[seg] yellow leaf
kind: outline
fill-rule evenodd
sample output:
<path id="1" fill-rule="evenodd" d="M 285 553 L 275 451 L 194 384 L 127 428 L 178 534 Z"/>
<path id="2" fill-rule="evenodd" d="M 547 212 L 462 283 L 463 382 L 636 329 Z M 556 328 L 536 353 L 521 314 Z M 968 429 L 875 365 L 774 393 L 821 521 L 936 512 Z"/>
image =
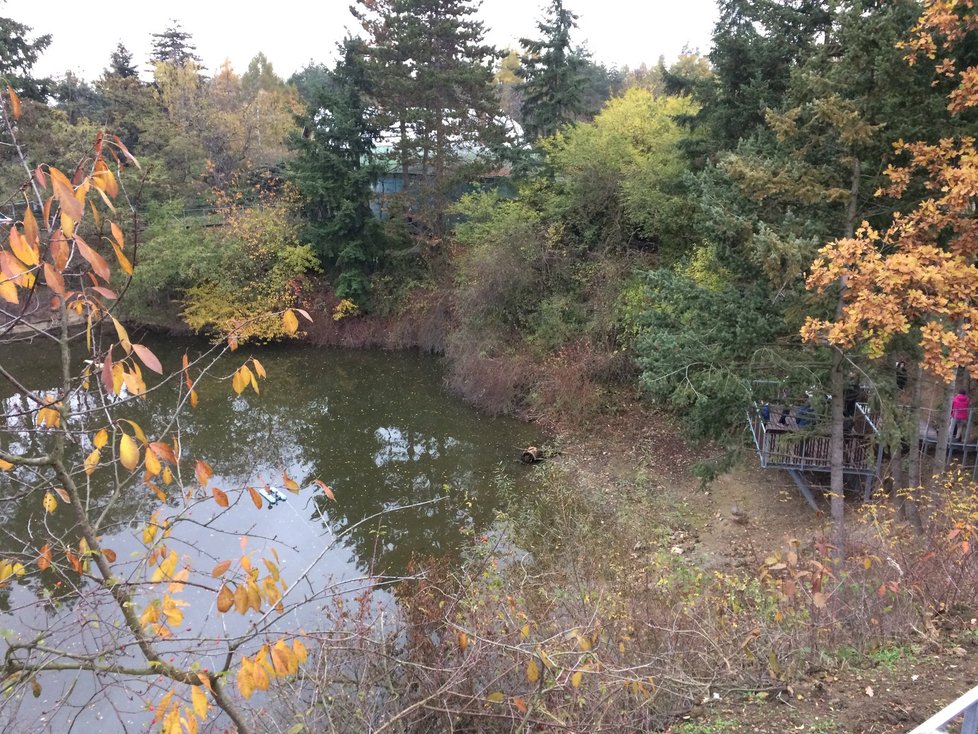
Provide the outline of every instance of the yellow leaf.
<path id="1" fill-rule="evenodd" d="M 95 449 L 87 456 L 84 462 L 84 470 L 87 475 L 91 475 L 95 470 L 100 460 L 100 453 L 99 449 Z"/>
<path id="2" fill-rule="evenodd" d="M 286 647 L 284 642 L 280 640 L 271 650 L 271 655 L 273 667 L 275 672 L 278 677 L 285 677 L 290 674 L 290 655 L 291 651 Z"/>
<path id="3" fill-rule="evenodd" d="M 195 713 L 202 721 L 205 720 L 209 706 L 208 700 L 206 695 L 200 686 L 192 686 L 191 693 L 193 709 Z"/>
<path id="4" fill-rule="evenodd" d="M 531 683 L 536 683 L 540 678 L 540 669 L 535 659 L 531 659 L 528 664 L 526 672 L 527 680 Z"/>
<path id="5" fill-rule="evenodd" d="M 147 447 L 145 454 L 145 470 L 152 476 L 157 476 L 162 470 L 162 466 L 158 458 L 151 448 Z"/>
<path id="6" fill-rule="evenodd" d="M 58 505 L 57 501 L 54 495 L 50 492 L 46 492 L 43 499 L 42 504 L 44 509 L 49 513 L 53 513 Z"/>
<path id="7" fill-rule="evenodd" d="M 239 585 L 235 590 L 233 599 L 236 612 L 243 615 L 248 609 L 249 604 L 247 591 L 244 585 Z"/>
<path id="8" fill-rule="evenodd" d="M 119 225 L 114 222 L 110 222 L 110 226 L 112 234 L 116 244 L 121 248 L 125 247 L 124 237 L 123 232 Z"/>
<path id="9" fill-rule="evenodd" d="M 173 482 L 173 476 L 171 471 L 169 467 L 165 467 L 163 470 L 162 477 L 164 484 L 169 485 Z"/>
<path id="10" fill-rule="evenodd" d="M 520 629 L 521 639 L 526 640 L 530 633 L 530 628 L 528 624 L 526 624 Z"/>
<path id="11" fill-rule="evenodd" d="M 11 280 L 0 280 L 0 298 L 7 302 L 15 305 L 19 305 L 19 298 L 16 286 Z"/>
<path id="12" fill-rule="evenodd" d="M 232 380 L 232 389 L 236 395 L 241 395 L 247 385 L 247 380 L 243 374 L 242 369 L 238 369 L 233 375 Z"/>
<path id="13" fill-rule="evenodd" d="M 283 329 L 287 335 L 294 335 L 297 333 L 299 324 L 296 316 L 292 310 L 288 308 L 283 315 L 282 322 Z"/>
<path id="14" fill-rule="evenodd" d="M 582 682 L 583 674 L 581 671 L 575 671 L 571 676 L 571 684 L 573 688 L 578 688 Z"/>
<path id="15" fill-rule="evenodd" d="M 217 608 L 220 613 L 225 613 L 234 605 L 234 595 L 226 584 L 223 584 L 218 594 L 217 601 Z"/>
<path id="16" fill-rule="evenodd" d="M 252 357 L 252 361 L 256 374 L 261 378 L 266 378 L 266 372 L 262 364 L 256 359 Z"/>
<path id="17" fill-rule="evenodd" d="M 293 640 L 293 651 L 299 663 L 300 664 L 305 663 L 307 656 L 307 651 L 303 643 L 297 638 Z"/>
<path id="18" fill-rule="evenodd" d="M 132 345 L 128 336 L 127 330 L 124 327 L 115 317 L 111 317 L 114 326 L 120 343 L 128 355 L 132 350 Z"/>
<path id="19" fill-rule="evenodd" d="M 132 471 L 139 465 L 139 448 L 135 440 L 126 433 L 122 433 L 119 450 L 121 463 L 127 470 Z"/>
<path id="20" fill-rule="evenodd" d="M 501 692 L 495 692 L 491 693 L 487 696 L 487 700 L 494 703 L 499 703 L 505 701 L 505 695 Z"/>
<path id="21" fill-rule="evenodd" d="M 254 680 L 252 674 L 252 666 L 244 667 L 246 658 L 242 660 L 242 667 L 237 676 L 237 686 L 243 698 L 248 699 L 253 695 L 254 687 Z"/>
<path id="22" fill-rule="evenodd" d="M 108 432 L 104 429 L 100 429 L 96 434 L 93 439 L 93 443 L 96 449 L 100 449 L 104 447 L 107 443 L 108 439 Z"/>
<path id="23" fill-rule="evenodd" d="M 14 465 L 6 460 L 0 459 L 0 470 L 4 471 L 8 471 L 13 469 Z"/>

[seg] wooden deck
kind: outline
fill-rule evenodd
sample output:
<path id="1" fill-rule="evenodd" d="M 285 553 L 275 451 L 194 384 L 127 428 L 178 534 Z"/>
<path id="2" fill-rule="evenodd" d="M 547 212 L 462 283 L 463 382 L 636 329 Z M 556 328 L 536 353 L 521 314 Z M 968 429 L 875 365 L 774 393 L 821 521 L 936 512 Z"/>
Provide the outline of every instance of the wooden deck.
<path id="1" fill-rule="evenodd" d="M 789 417 L 782 421 L 782 411 L 772 408 L 766 421 L 762 416 L 759 407 L 755 406 L 748 416 L 749 425 L 762 467 L 804 471 L 829 472 L 831 467 L 830 452 L 830 436 L 825 433 L 825 426 L 817 423 L 800 427 L 794 418 Z M 875 475 L 877 471 L 878 457 L 874 449 L 875 426 L 864 415 L 865 420 L 856 422 L 854 430 L 846 434 L 844 441 L 844 471 L 851 474 L 866 475 Z"/>

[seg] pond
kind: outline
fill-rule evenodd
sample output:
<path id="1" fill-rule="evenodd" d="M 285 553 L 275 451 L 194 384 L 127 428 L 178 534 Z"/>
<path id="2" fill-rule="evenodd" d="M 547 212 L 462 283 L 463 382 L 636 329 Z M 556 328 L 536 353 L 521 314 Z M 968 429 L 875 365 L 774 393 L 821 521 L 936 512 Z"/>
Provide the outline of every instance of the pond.
<path id="1" fill-rule="evenodd" d="M 182 492 L 154 480 L 166 503 L 143 481 L 128 483 L 101 520 L 102 543 L 118 558 L 113 568 L 130 581 L 150 548 L 142 531 L 151 518 L 176 522 L 166 548 L 202 580 L 179 591 L 187 638 L 167 640 L 166 651 L 180 664 L 203 654 L 196 639 L 227 640 L 249 632 L 254 619 L 215 610 L 218 581 L 209 572 L 222 561 L 233 561 L 224 579 L 244 578 L 248 565 L 274 559 L 284 581 L 293 584 L 285 614 L 262 617 L 272 635 L 321 625 L 321 607 L 334 594 L 351 594 L 363 588 L 383 588 L 384 578 L 400 576 L 424 558 L 455 559 L 474 536 L 489 530 L 498 506 L 495 488 L 501 475 L 518 489 L 529 475 L 518 460 L 520 448 L 543 440 L 537 428 L 512 420 L 484 417 L 444 393 L 438 359 L 410 352 L 364 352 L 277 346 L 226 354 L 199 386 L 199 405 L 171 423 L 178 392 L 169 386 L 115 407 L 119 416 L 135 421 L 153 441 L 169 425 L 180 431 Z M 28 573 L 0 589 L 0 624 L 9 640 L 28 640 L 47 628 L 66 630 L 45 643 L 86 654 L 105 648 L 108 600 L 70 570 L 57 550 L 56 538 L 79 539 L 66 506 L 46 514 L 37 493 L 18 501 L 0 503 L 0 557 L 24 559 Z M 104 689 L 88 674 L 51 673 L 40 676 L 41 696 L 23 696 L 26 686 L 0 711 L 0 730 L 33 731 L 94 725 L 95 731 L 140 730 L 151 717 L 145 706 L 168 689 L 140 678 Z M 52 351 L 38 345 L 5 349 L 0 361 L 8 371 L 27 376 L 26 388 L 43 392 L 57 384 Z M 28 451 L 39 438 L 17 414 L 26 406 L 24 395 L 3 388 L 7 432 L 0 444 L 16 453 Z M 144 340 L 162 361 L 165 373 L 178 371 L 185 351 L 192 359 L 209 345 L 198 340 Z M 251 355 L 258 358 L 267 372 L 258 396 L 250 389 L 235 397 L 228 376 Z M 107 466 L 85 479 L 92 516 L 109 506 Z M 281 490 L 285 500 L 257 509 L 247 488 Z M 39 574 L 35 559 L 45 541 L 55 547 L 55 566 Z M 194 461 L 201 459 L 214 469 L 205 490 L 194 479 Z M 0 475 L 0 497 L 9 498 L 21 490 L 9 475 Z M 215 485 L 228 495 L 226 510 L 207 495 Z M 91 436 L 79 430 L 79 450 L 87 453 Z M 298 484 L 298 492 L 287 491 L 287 478 Z M 329 499 L 321 484 L 330 487 L 336 501 Z"/>

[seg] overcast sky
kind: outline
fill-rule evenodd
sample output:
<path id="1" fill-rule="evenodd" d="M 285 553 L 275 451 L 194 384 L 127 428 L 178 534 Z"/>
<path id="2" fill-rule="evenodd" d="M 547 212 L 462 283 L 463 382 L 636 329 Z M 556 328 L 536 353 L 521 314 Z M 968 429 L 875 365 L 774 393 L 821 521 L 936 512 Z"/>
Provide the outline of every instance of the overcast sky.
<path id="1" fill-rule="evenodd" d="M 146 69 L 153 32 L 160 32 L 176 19 L 191 34 L 205 66 L 213 72 L 227 57 L 237 72 L 244 72 L 250 59 L 261 50 L 271 61 L 275 70 L 285 79 L 311 61 L 333 63 L 335 46 L 347 30 L 359 31 L 348 9 L 351 0 L 276 0 L 271 2 L 208 0 L 135 1 L 128 4 L 87 4 L 72 0 L 9 0 L 0 6 L 0 14 L 32 27 L 35 34 L 52 33 L 53 42 L 35 67 L 37 75 L 57 76 L 69 69 L 91 81 L 99 76 L 117 42 L 125 43 L 140 67 Z M 644 62 L 651 65 L 663 54 L 669 62 L 686 46 L 707 53 L 717 12 L 715 0 L 565 0 L 565 6 L 580 15 L 574 43 L 585 43 L 596 61 L 610 65 L 636 67 Z M 517 38 L 536 35 L 535 21 L 541 17 L 544 0 L 484 0 L 480 14 L 488 29 L 487 41 L 501 47 L 515 46 Z"/>

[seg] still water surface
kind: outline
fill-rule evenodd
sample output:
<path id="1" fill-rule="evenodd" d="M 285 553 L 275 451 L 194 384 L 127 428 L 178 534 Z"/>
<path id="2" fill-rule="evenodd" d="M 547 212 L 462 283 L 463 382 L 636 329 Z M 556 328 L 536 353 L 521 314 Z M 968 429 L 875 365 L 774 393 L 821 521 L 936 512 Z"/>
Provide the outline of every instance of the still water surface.
<path id="1" fill-rule="evenodd" d="M 258 394 L 233 395 L 228 381 L 207 380 L 200 387 L 200 406 L 184 413 L 179 422 L 184 458 L 206 460 L 216 472 L 210 483 L 228 491 L 232 507 L 222 512 L 212 501 L 200 504 L 187 514 L 184 497 L 172 496 L 162 515 L 185 513 L 171 543 L 181 557 L 206 570 L 221 560 L 251 553 L 256 561 L 275 547 L 285 580 L 307 573 L 305 594 L 312 597 L 327 589 L 358 589 L 382 576 L 402 574 L 413 558 L 455 558 L 472 536 L 490 527 L 497 505 L 494 482 L 501 473 L 520 486 L 527 476 L 517 461 L 519 448 L 542 440 L 536 428 L 512 420 L 483 417 L 444 393 L 438 360 L 420 354 L 325 350 L 280 345 L 253 352 L 269 373 Z M 0 726 L 17 732 L 92 726 L 94 731 L 139 730 L 146 722 L 143 696 L 154 697 L 144 680 L 133 680 L 127 689 L 102 693 L 89 677 L 53 673 L 42 677 L 43 696 L 6 708 Z M 21 639 L 53 624 L 71 624 L 75 638 L 59 642 L 89 650 L 104 642 L 104 630 L 93 629 L 88 640 L 85 629 L 100 613 L 96 602 L 78 602 L 65 575 L 53 571 L 33 573 L 0 591 L 0 625 L 8 636 Z M 66 507 L 45 518 L 39 499 L 0 505 L 0 554 L 32 554 L 48 538 L 71 531 Z M 116 552 L 120 567 L 145 552 L 140 530 L 161 503 L 144 485 L 132 485 L 106 518 L 103 545 Z M 188 603 L 186 625 L 196 635 L 232 635 L 245 631 L 244 620 L 215 612 L 213 591 L 188 588 L 182 596 Z M 57 372 L 44 348 L 37 346 L 2 355 L 5 368 L 27 376 L 27 387 L 40 391 L 54 386 Z M 174 411 L 175 391 L 166 388 L 122 407 L 122 415 L 139 423 L 153 440 Z M 256 509 L 244 486 L 282 486 L 283 470 L 302 487 L 271 508 Z M 179 369 L 182 353 L 198 354 L 208 345 L 192 340 L 149 341 L 168 373 Z M 20 421 L 11 417 L 23 404 L 23 397 L 4 388 L 3 399 L 8 431 L 7 444 L 27 451 L 33 438 L 16 432 Z M 275 622 L 279 630 L 314 629 L 320 617 L 316 601 Z M 211 371 L 215 377 L 226 377 L 252 353 L 240 348 Z M 90 501 L 95 509 L 105 503 L 102 469 L 93 476 Z M 313 482 L 317 478 L 331 487 L 337 499 L 332 503 Z M 192 486 L 192 461 L 184 461 L 183 482 Z M 65 686 L 71 687 L 70 705 L 57 707 Z M 46 618 L 38 618 L 37 598 L 47 598 Z M 193 654 L 188 640 L 175 654 Z M 6 497 L 13 488 L 0 486 Z"/>

